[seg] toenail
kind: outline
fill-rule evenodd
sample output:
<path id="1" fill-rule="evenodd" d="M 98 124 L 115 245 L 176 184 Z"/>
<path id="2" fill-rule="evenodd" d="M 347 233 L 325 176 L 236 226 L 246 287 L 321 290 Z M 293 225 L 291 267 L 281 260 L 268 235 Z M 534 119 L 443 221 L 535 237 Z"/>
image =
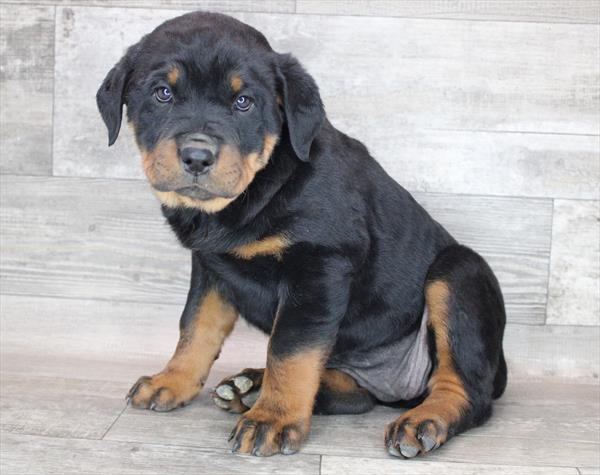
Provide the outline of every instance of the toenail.
<path id="1" fill-rule="evenodd" d="M 431 437 L 427 435 L 425 435 L 421 437 L 421 442 L 423 447 L 426 452 L 428 452 L 435 448 L 436 448 L 437 444 L 435 440 Z"/>
<path id="2" fill-rule="evenodd" d="M 418 453 L 419 449 L 411 445 L 405 444 L 400 444 L 400 452 L 403 456 L 407 458 L 411 458 L 415 457 Z"/>
<path id="3" fill-rule="evenodd" d="M 387 447 L 387 449 L 389 454 L 395 457 L 402 457 L 402 456 L 399 450 L 392 444 Z"/>
<path id="4" fill-rule="evenodd" d="M 281 448 L 281 453 L 284 455 L 291 455 L 296 453 L 297 451 L 297 449 L 295 449 L 287 445 L 283 445 Z"/>

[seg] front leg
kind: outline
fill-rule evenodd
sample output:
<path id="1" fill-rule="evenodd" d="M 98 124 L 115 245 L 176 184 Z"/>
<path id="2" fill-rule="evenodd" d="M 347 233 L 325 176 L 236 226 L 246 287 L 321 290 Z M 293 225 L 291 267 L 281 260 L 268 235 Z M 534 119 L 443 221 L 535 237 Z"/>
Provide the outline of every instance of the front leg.
<path id="1" fill-rule="evenodd" d="M 259 397 L 254 406 L 241 417 L 231 435 L 233 451 L 262 456 L 269 456 L 277 453 L 290 454 L 297 451 L 309 433 L 314 402 L 326 360 L 333 346 L 339 325 L 347 307 L 350 284 L 350 266 L 344 259 L 330 256 L 320 258 L 303 256 L 294 260 L 293 265 L 284 266 L 286 279 L 281 290 L 282 296 L 269 343 L 267 361 Z"/>
<path id="2" fill-rule="evenodd" d="M 163 411 L 168 411 L 186 404 L 198 395 L 219 352 L 225 339 L 233 329 L 238 313 L 229 303 L 225 301 L 217 290 L 207 282 L 198 258 L 193 255 L 191 285 L 186 305 L 180 321 L 180 337 L 174 354 L 164 369 L 152 377 L 143 376 L 133 385 L 127 397 L 133 407 Z"/>

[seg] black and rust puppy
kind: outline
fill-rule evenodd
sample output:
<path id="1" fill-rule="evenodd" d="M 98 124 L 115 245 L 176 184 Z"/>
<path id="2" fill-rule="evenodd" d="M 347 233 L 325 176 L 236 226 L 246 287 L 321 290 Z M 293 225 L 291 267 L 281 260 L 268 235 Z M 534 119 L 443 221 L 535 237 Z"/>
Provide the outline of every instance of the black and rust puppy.
<path id="1" fill-rule="evenodd" d="M 167 411 L 187 403 L 198 394 L 221 347 L 239 315 L 270 336 L 265 370 L 246 370 L 220 384 L 213 395 L 218 406 L 243 413 L 232 435 L 233 451 L 263 455 L 296 452 L 309 433 L 312 414 L 362 413 L 379 403 L 404 403 L 412 408 L 388 425 L 384 440 L 391 455 L 409 457 L 435 449 L 456 434 L 482 423 L 490 415 L 492 399 L 501 396 L 507 381 L 502 345 L 505 316 L 501 292 L 492 271 L 479 255 L 458 243 L 414 201 L 413 197 L 386 174 L 361 143 L 336 130 L 326 118 L 316 83 L 292 56 L 275 53 L 260 32 L 227 16 L 196 12 L 166 22 L 131 48 L 108 74 L 97 94 L 98 107 L 108 128 L 110 145 L 118 138 L 123 103 L 141 152 L 143 167 L 171 227 L 192 256 L 191 286 L 180 324 L 181 337 L 175 353 L 163 371 L 151 377 L 141 377 L 128 394 L 133 407 Z M 258 399 L 252 404 L 251 395 L 259 389 Z"/>

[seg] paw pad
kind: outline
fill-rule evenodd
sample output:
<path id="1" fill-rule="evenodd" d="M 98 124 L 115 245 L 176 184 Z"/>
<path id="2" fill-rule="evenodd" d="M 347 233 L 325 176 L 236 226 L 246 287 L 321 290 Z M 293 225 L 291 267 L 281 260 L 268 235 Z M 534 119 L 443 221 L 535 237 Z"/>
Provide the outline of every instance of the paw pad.
<path id="1" fill-rule="evenodd" d="M 258 398 L 260 387 L 262 380 L 263 370 L 246 369 L 239 374 L 225 379 L 219 383 L 212 393 L 213 401 L 217 407 L 235 413 L 241 413 L 245 412 L 252 407 Z"/>

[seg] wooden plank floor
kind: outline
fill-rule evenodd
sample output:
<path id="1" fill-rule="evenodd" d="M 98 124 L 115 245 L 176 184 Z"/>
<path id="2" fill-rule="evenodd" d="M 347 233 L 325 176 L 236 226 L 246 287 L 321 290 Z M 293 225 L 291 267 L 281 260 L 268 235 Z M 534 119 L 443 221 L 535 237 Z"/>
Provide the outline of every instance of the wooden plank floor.
<path id="1" fill-rule="evenodd" d="M 1 366 L 1 443 L 0 472 L 4 474 L 41 474 L 100 473 L 104 474 L 225 473 L 373 474 L 388 473 L 425 473 L 558 474 L 599 473 L 600 394 L 598 385 L 566 383 L 548 379 L 528 380 L 513 378 L 504 397 L 496 405 L 494 415 L 488 424 L 460 436 L 426 458 L 410 461 L 391 459 L 383 448 L 383 429 L 400 411 L 380 406 L 366 415 L 316 417 L 309 441 L 299 455 L 261 459 L 229 454 L 227 437 L 237 418 L 214 407 L 206 391 L 187 407 L 164 415 L 125 407 L 124 394 L 138 376 L 158 371 L 169 357 L 177 337 L 177 306 L 52 298 L 31 298 L 3 295 L 2 299 Z M 212 387 L 222 378 L 246 366 L 259 366 L 264 363 L 266 338 L 241 322 L 228 341 L 206 385 Z"/>

